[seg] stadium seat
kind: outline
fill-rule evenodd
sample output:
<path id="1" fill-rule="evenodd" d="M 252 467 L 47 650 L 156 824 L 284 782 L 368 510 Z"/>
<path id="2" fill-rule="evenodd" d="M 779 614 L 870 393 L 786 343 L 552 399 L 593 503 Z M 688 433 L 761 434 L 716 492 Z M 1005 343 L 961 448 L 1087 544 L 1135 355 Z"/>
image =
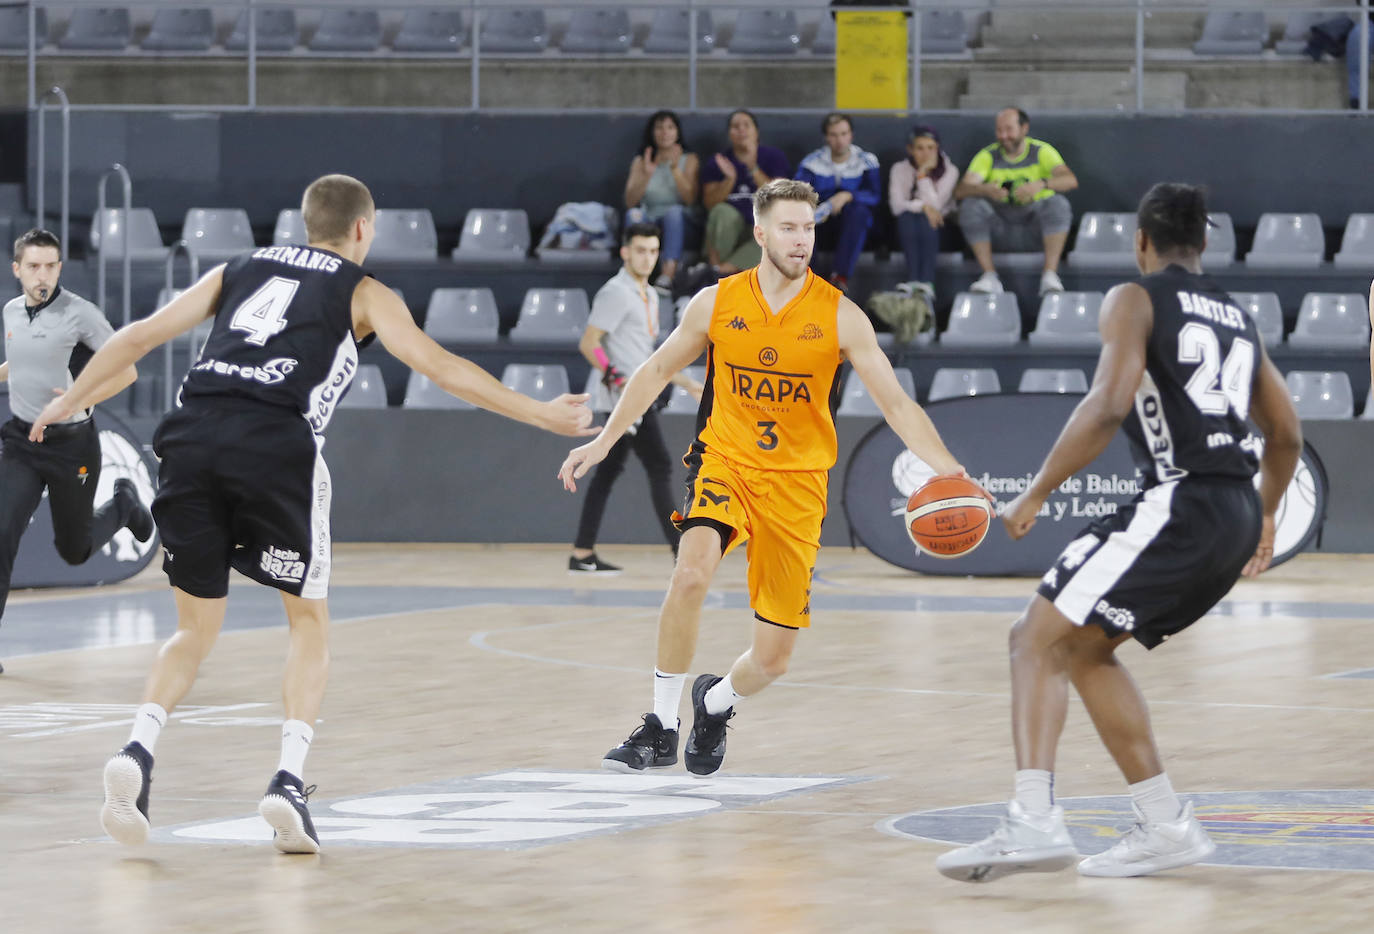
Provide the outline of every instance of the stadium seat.
<path id="1" fill-rule="evenodd" d="M 429 301 L 423 331 L 436 341 L 494 342 L 498 339 L 499 315 L 493 292 L 488 288 L 446 288 L 434 288 Z"/>
<path id="2" fill-rule="evenodd" d="M 578 342 L 585 328 L 590 313 L 586 293 L 581 289 L 551 289 L 533 288 L 526 291 L 517 323 L 508 336 L 512 342 Z"/>
<path id="3" fill-rule="evenodd" d="M 1305 419 L 1348 419 L 1354 416 L 1353 389 L 1348 375 L 1341 371 L 1290 371 L 1284 378 L 1299 417 Z"/>
<path id="4" fill-rule="evenodd" d="M 1360 419 L 1363 420 L 1374 420 L 1374 386 L 1372 386 L 1366 397 Z"/>
<path id="5" fill-rule="evenodd" d="M 689 11 L 685 9 L 656 10 L 643 46 L 644 52 L 650 54 L 687 55 L 689 50 L 688 33 L 690 26 Z M 714 49 L 716 41 L 712 19 L 709 10 L 699 9 L 697 13 L 697 52 L 705 55 Z"/>
<path id="6" fill-rule="evenodd" d="M 0 49 L 11 50 L 28 48 L 28 11 L 25 6 L 17 5 L 0 8 Z M 40 48 L 47 43 L 48 35 L 47 15 L 45 8 L 37 7 L 35 11 L 35 44 Z"/>
<path id="7" fill-rule="evenodd" d="M 409 376 L 402 407 L 412 409 L 441 409 L 474 410 L 476 406 L 447 392 L 431 381 L 428 377 L 417 371 L 412 371 Z"/>
<path id="8" fill-rule="evenodd" d="M 163 8 L 155 11 L 149 32 L 141 44 L 141 49 L 155 51 L 206 51 L 214 43 L 215 33 L 212 9 L 204 8 L 191 8 L 171 9 Z"/>
<path id="9" fill-rule="evenodd" d="M 302 214 L 299 209 L 284 209 L 279 212 L 278 217 L 274 230 L 273 245 L 296 244 L 304 244 L 308 242 Z"/>
<path id="10" fill-rule="evenodd" d="M 129 9 L 122 7 L 74 7 L 71 13 L 66 32 L 57 45 L 64 50 L 99 51 L 122 51 L 130 45 L 132 27 Z"/>
<path id="11" fill-rule="evenodd" d="M 289 8 L 278 8 L 258 7 L 254 13 L 255 29 L 255 49 L 259 52 L 285 52 L 294 49 L 298 41 L 298 26 L 295 11 Z M 243 51 L 247 49 L 249 11 L 245 10 L 239 17 L 234 28 L 225 44 L 225 48 L 230 51 Z"/>
<path id="12" fill-rule="evenodd" d="M 549 401 L 571 391 L 566 369 L 563 365 L 523 364 L 512 363 L 506 365 L 502 374 L 501 382 L 510 389 L 523 393 L 540 401 Z"/>
<path id="13" fill-rule="evenodd" d="M 1079 226 L 1074 250 L 1069 256 L 1069 262 L 1075 267 L 1096 269 L 1109 268 L 1135 269 L 1134 239 L 1137 223 L 1136 215 L 1132 213 L 1087 212 L 1083 214 Z"/>
<path id="14" fill-rule="evenodd" d="M 1021 335 L 1021 321 L 1016 295 L 1011 292 L 988 294 L 961 292 L 955 297 L 947 328 L 938 338 L 943 346 L 1007 345 L 1019 342 Z"/>
<path id="15" fill-rule="evenodd" d="M 1001 389 L 996 370 L 989 368 L 939 368 L 934 374 L 928 401 L 932 402 L 958 397 L 1000 393 Z"/>
<path id="16" fill-rule="evenodd" d="M 541 53 L 546 50 L 549 37 L 543 9 L 518 9 L 487 8 L 481 14 L 480 49 L 482 53 Z"/>
<path id="17" fill-rule="evenodd" d="M 1299 214 L 1289 213 L 1263 213 L 1260 218 L 1251 252 L 1245 258 L 1246 265 L 1255 268 L 1272 268 L 1279 267 L 1312 268 L 1321 265 L 1324 256 L 1325 241 L 1320 218 L 1316 213 Z"/>
<path id="18" fill-rule="evenodd" d="M 1099 310 L 1104 296 L 1102 292 L 1060 292 L 1046 294 L 1041 301 L 1034 329 L 1028 337 L 1031 346 L 1042 347 L 1068 347 L 1097 346 L 1100 342 L 1098 327 Z"/>
<path id="19" fill-rule="evenodd" d="M 962 10 L 951 9 L 947 10 L 926 10 L 921 15 L 921 50 L 923 54 L 960 54 L 966 52 L 969 38 L 966 19 Z"/>
<path id="20" fill-rule="evenodd" d="M 796 14 L 790 10 L 781 11 L 744 9 L 738 12 L 728 50 L 731 54 L 756 55 L 785 55 L 795 53 L 800 46 L 800 37 Z"/>
<path id="21" fill-rule="evenodd" d="M 1292 11 L 1288 13 L 1283 35 L 1275 44 L 1275 52 L 1280 55 L 1294 56 L 1303 54 L 1309 40 L 1309 32 L 1312 26 L 1332 17 L 1332 12 L 1316 11 Z"/>
<path id="22" fill-rule="evenodd" d="M 1341 243 L 1341 249 L 1333 258 L 1334 265 L 1339 268 L 1374 268 L 1374 214 L 1356 213 L 1348 216 Z"/>
<path id="23" fill-rule="evenodd" d="M 1269 29 L 1265 12 L 1261 10 L 1249 11 L 1221 10 L 1208 13 L 1204 25 L 1202 36 L 1192 47 L 1196 55 L 1260 55 L 1268 39 Z"/>
<path id="24" fill-rule="evenodd" d="M 387 407 L 387 396 L 381 368 L 375 364 L 362 364 L 358 368 L 348 390 L 339 403 L 339 408 L 352 408 L 383 409 Z"/>
<path id="25" fill-rule="evenodd" d="M 1023 373 L 1019 381 L 1018 392 L 1042 392 L 1066 394 L 1071 393 L 1087 393 L 1088 383 L 1085 371 L 1077 369 L 1029 368 Z"/>
<path id="26" fill-rule="evenodd" d="M 255 245 L 247 210 L 228 208 L 192 208 L 187 211 L 181 231 L 181 236 L 200 260 L 217 263 L 247 250 L 253 249 Z"/>
<path id="27" fill-rule="evenodd" d="M 459 244 L 451 253 L 455 261 L 471 260 L 480 262 L 525 260 L 530 248 L 530 226 L 525 210 L 474 209 L 467 210 L 461 231 Z"/>
<path id="28" fill-rule="evenodd" d="M 837 414 L 843 416 L 878 417 L 882 414 L 876 402 L 869 393 L 867 388 L 857 374 L 851 370 L 846 378 Z M 894 373 L 903 389 L 913 400 L 916 396 L 913 373 L 907 367 L 894 367 Z"/>
<path id="29" fill-rule="evenodd" d="M 683 387 L 673 384 L 670 389 L 670 395 L 668 403 L 663 411 L 671 413 L 696 415 L 700 407 L 698 401 Z M 704 366 L 695 365 L 687 367 L 685 372 L 699 383 L 704 383 L 706 370 Z"/>
<path id="30" fill-rule="evenodd" d="M 836 53 L 837 43 L 837 26 L 835 18 L 828 12 L 823 12 L 820 18 L 815 36 L 812 41 L 810 49 L 813 54 L 820 55 L 832 56 Z"/>
<path id="31" fill-rule="evenodd" d="M 1308 293 L 1303 298 L 1293 331 L 1288 337 L 1289 346 L 1316 349 L 1337 349 L 1362 350 L 1368 347 L 1370 335 L 1369 311 L 1365 297 L 1357 293 Z"/>
<path id="32" fill-rule="evenodd" d="M 1202 254 L 1203 269 L 1213 270 L 1230 266 L 1235 263 L 1236 245 L 1236 238 L 1234 226 L 1231 216 L 1227 213 L 1214 213 L 1208 215 L 1209 225 L 1207 232 L 1206 246 Z"/>
<path id="33" fill-rule="evenodd" d="M 561 52 L 570 53 L 593 54 L 612 54 L 625 53 L 630 49 L 633 33 L 628 9 L 608 9 L 579 8 L 572 11 L 570 20 L 560 45 Z"/>
<path id="34" fill-rule="evenodd" d="M 374 9 L 324 9 L 321 14 L 321 20 L 309 44 L 309 50 L 320 52 L 373 52 L 380 48 L 382 36 L 380 14 Z"/>
<path id="35" fill-rule="evenodd" d="M 126 226 L 123 208 L 105 208 L 103 216 L 98 212 L 92 221 L 90 231 L 90 247 L 94 251 L 107 253 L 107 258 L 122 259 L 126 236 L 129 255 L 135 260 L 165 260 L 169 250 L 163 243 L 156 220 L 150 208 L 132 208 Z"/>
<path id="36" fill-rule="evenodd" d="M 1254 319 L 1265 346 L 1271 348 L 1279 346 L 1283 339 L 1283 314 L 1278 295 L 1272 292 L 1255 293 L 1230 292 L 1231 298 Z"/>
<path id="37" fill-rule="evenodd" d="M 461 13 L 457 10 L 441 8 L 415 8 L 407 11 L 392 45 L 393 50 L 401 52 L 458 52 L 466 42 L 466 30 Z"/>
<path id="38" fill-rule="evenodd" d="M 415 209 L 407 210 L 378 208 L 375 212 L 375 238 L 368 254 L 368 260 L 434 260 L 437 256 L 437 233 L 431 212 L 427 209 Z"/>

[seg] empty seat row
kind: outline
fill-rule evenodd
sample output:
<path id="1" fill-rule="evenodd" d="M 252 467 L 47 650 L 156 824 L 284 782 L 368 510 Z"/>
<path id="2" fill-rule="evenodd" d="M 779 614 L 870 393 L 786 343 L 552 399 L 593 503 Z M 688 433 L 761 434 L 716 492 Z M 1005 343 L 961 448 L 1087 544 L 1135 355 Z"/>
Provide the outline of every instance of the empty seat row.
<path id="1" fill-rule="evenodd" d="M 1266 12 L 1258 10 L 1216 10 L 1207 14 L 1200 39 L 1193 45 L 1195 54 L 1224 56 L 1241 55 L 1260 56 L 1268 43 L 1270 29 Z M 1337 15 L 1339 11 L 1332 9 L 1287 11 L 1283 35 L 1274 45 L 1276 54 L 1293 56 L 1302 54 L 1307 43 L 1309 31 L 1314 25 Z"/>
<path id="2" fill-rule="evenodd" d="M 990 368 L 971 368 L 943 367 L 935 371 L 927 401 L 932 402 L 958 397 L 1000 393 L 1002 389 L 997 371 Z M 1028 368 L 1020 377 L 1017 391 L 1024 393 L 1082 394 L 1087 392 L 1088 380 L 1085 371 L 1078 369 Z M 852 371 L 846 379 L 837 411 L 838 415 L 874 417 L 882 413 L 861 380 Z M 893 370 L 902 388 L 912 398 L 916 397 L 913 375 L 909 369 L 898 367 Z M 694 407 L 685 411 L 696 411 Z"/>

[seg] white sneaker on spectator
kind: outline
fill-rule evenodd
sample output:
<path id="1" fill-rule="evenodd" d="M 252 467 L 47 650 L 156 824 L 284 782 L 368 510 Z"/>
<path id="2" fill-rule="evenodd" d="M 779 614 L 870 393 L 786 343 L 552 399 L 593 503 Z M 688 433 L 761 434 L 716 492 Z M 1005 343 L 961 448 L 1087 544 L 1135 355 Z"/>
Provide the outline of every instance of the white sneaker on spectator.
<path id="1" fill-rule="evenodd" d="M 982 274 L 970 287 L 970 291 L 977 293 L 994 294 L 999 294 L 1005 291 L 999 276 L 994 270 Z"/>
<path id="2" fill-rule="evenodd" d="M 1057 272 L 1049 270 L 1042 272 L 1039 289 L 1039 294 L 1044 295 L 1051 292 L 1064 292 L 1064 286 Z"/>
<path id="3" fill-rule="evenodd" d="M 1148 822 L 1133 803 L 1137 822 L 1116 844 L 1106 851 L 1084 859 L 1078 866 L 1079 873 L 1086 876 L 1103 877 L 1134 877 L 1196 863 L 1210 856 L 1217 848 L 1193 814 L 1192 803 L 1188 802 L 1176 820 L 1169 822 Z"/>
<path id="4" fill-rule="evenodd" d="M 1062 808 L 1057 806 L 1045 815 L 1030 815 L 1019 803 L 1014 800 L 1008 804 L 1008 812 L 996 831 L 981 841 L 937 856 L 936 867 L 945 876 L 965 882 L 987 882 L 1008 874 L 1023 872 L 1051 872 L 1066 868 L 1078 859 L 1078 854 L 1065 825 Z"/>

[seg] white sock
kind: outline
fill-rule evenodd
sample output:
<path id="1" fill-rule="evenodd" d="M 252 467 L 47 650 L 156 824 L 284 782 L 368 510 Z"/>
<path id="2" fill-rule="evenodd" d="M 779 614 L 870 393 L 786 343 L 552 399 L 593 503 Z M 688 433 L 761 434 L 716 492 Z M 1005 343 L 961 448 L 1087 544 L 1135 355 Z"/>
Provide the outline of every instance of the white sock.
<path id="1" fill-rule="evenodd" d="M 1166 773 L 1162 771 L 1160 774 L 1140 782 L 1128 786 L 1134 801 L 1148 822 L 1171 822 L 1177 819 L 1182 810 L 1182 803 L 1176 794 Z"/>
<path id="2" fill-rule="evenodd" d="M 1047 814 L 1053 808 L 1053 772 L 1048 770 L 1030 769 L 1020 769 L 1015 772 L 1015 799 L 1027 813 L 1040 815 Z"/>
<path id="3" fill-rule="evenodd" d="M 722 714 L 745 697 L 734 691 L 729 673 L 709 689 L 704 698 L 704 705 L 708 713 L 714 715 Z"/>
<path id="4" fill-rule="evenodd" d="M 653 688 L 653 711 L 665 729 L 672 730 L 679 730 L 679 718 L 678 713 L 687 675 L 686 673 L 668 673 L 655 668 Z"/>
<path id="5" fill-rule="evenodd" d="M 166 724 L 168 717 L 167 711 L 161 706 L 155 703 L 145 703 L 140 706 L 136 712 L 129 742 L 138 742 L 152 756 L 155 744 L 161 730 Z"/>
<path id="6" fill-rule="evenodd" d="M 285 720 L 282 730 L 281 753 L 278 769 L 286 771 L 299 779 L 303 779 L 303 765 L 313 737 L 313 727 L 301 720 Z"/>

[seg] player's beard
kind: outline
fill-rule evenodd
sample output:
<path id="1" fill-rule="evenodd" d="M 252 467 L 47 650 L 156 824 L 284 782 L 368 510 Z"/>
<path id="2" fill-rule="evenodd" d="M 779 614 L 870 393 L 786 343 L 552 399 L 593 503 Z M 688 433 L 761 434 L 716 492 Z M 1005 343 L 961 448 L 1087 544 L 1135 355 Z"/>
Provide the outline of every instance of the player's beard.
<path id="1" fill-rule="evenodd" d="M 786 278 L 793 281 L 797 280 L 805 276 L 809 264 L 810 254 L 808 253 L 806 261 L 802 262 L 795 260 L 785 252 L 775 251 L 771 245 L 766 245 L 765 250 L 771 264 Z"/>

